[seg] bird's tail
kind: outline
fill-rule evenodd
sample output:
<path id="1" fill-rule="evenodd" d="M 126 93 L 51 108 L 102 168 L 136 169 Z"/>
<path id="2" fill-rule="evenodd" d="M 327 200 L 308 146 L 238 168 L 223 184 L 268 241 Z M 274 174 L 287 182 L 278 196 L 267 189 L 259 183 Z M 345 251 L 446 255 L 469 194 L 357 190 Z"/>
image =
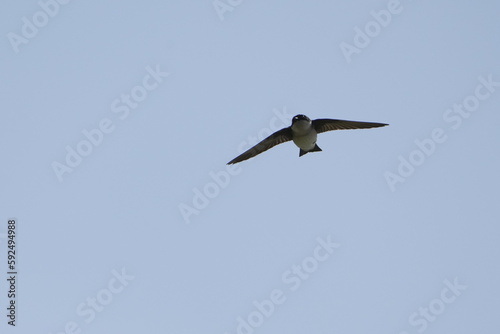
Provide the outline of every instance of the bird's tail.
<path id="1" fill-rule="evenodd" d="M 312 149 L 308 151 L 303 151 L 305 150 L 300 149 L 299 153 L 299 157 L 300 157 L 310 152 L 315 152 L 322 151 L 317 144 L 314 145 L 316 146 Z"/>

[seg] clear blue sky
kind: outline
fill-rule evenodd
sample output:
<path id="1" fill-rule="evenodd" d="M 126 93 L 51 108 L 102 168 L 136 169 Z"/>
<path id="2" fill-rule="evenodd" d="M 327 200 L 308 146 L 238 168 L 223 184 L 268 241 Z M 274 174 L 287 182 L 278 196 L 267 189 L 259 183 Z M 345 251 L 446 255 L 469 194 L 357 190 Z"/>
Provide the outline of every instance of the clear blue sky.
<path id="1" fill-rule="evenodd" d="M 316 1 L 115 1 L 99 2 L 43 0 L 1 3 L 0 14 L 1 47 L 0 198 L 0 257 L 2 282 L 0 286 L 0 332 L 5 333 L 317 333 L 491 333 L 498 329 L 500 306 L 499 150 L 500 104 L 500 4 L 492 1 Z M 323 151 L 298 158 L 298 148 L 289 142 L 228 169 L 225 164 L 258 139 L 289 124 L 296 113 L 314 118 L 332 118 L 389 123 L 390 127 L 323 133 L 317 141 Z M 7 220 L 17 220 L 16 328 L 8 325 Z"/>

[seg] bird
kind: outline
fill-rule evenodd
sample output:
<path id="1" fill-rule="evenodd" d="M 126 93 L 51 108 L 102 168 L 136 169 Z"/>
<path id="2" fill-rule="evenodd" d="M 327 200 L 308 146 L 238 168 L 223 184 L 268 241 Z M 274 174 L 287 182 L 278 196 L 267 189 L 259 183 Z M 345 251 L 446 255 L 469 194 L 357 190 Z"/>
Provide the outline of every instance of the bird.
<path id="1" fill-rule="evenodd" d="M 279 144 L 292 140 L 299 149 L 299 157 L 311 152 L 318 152 L 323 150 L 316 143 L 318 134 L 321 133 L 334 130 L 359 129 L 373 128 L 387 126 L 388 124 L 382 123 L 355 121 L 335 119 L 318 119 L 312 120 L 304 115 L 300 114 L 293 117 L 291 126 L 282 129 L 277 131 L 227 163 L 229 165 L 238 163 L 254 157 L 259 154 L 262 153 Z"/>

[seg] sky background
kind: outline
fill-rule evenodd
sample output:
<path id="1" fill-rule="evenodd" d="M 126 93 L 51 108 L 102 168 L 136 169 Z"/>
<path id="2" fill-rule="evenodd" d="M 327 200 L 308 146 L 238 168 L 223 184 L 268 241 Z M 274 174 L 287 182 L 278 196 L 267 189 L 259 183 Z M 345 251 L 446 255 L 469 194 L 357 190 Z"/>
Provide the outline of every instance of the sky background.
<path id="1" fill-rule="evenodd" d="M 46 12 L 36 0 L 0 3 L 1 59 L 0 186 L 1 333 L 317 333 L 491 333 L 498 330 L 500 305 L 499 150 L 500 104 L 500 4 L 493 1 L 368 1 L 219 1 L 217 10 L 211 1 L 72 1 L 67 4 L 41 0 Z M 296 113 L 314 118 L 332 118 L 389 123 L 389 128 L 327 132 L 317 138 L 322 151 L 298 157 L 299 148 L 288 142 L 228 170 L 225 164 L 252 140 L 289 125 Z M 17 328 L 7 325 L 7 220 L 17 219 Z M 85 155 L 72 167 L 66 162 L 68 151 L 80 149 Z M 474 111 L 460 114 L 452 108 L 465 103 Z M 346 57 L 341 45 L 358 49 Z M 84 133 L 94 134 L 94 146 Z M 370 28 L 368 37 L 356 36 Z M 137 102 L 124 102 L 132 94 Z"/>

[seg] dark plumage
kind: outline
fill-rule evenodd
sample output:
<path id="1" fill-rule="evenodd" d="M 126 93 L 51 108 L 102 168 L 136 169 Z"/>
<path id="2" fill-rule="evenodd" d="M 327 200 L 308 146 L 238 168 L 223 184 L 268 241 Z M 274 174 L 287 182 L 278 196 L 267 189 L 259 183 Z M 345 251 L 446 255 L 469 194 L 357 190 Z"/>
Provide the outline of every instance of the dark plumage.
<path id="1" fill-rule="evenodd" d="M 353 121 L 334 119 L 322 119 L 310 120 L 306 115 L 297 115 L 293 117 L 291 126 L 282 129 L 272 134 L 254 146 L 227 163 L 234 164 L 251 158 L 279 144 L 292 140 L 300 149 L 299 156 L 311 152 L 322 151 L 317 145 L 316 140 L 317 134 L 328 131 L 352 129 L 363 129 L 387 126 L 388 124 L 381 123 Z"/>

